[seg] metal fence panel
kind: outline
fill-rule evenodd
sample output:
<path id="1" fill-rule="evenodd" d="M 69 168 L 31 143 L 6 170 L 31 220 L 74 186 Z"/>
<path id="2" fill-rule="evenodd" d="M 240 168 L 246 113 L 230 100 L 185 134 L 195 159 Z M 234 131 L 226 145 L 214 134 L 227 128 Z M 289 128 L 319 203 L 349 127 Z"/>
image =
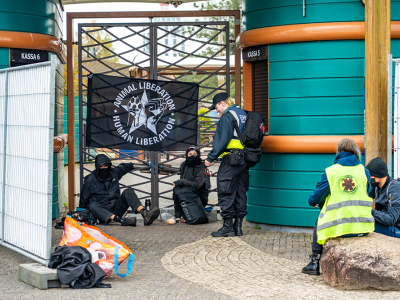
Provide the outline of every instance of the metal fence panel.
<path id="1" fill-rule="evenodd" d="M 221 91 L 229 93 L 231 88 L 230 71 L 230 56 L 229 21 L 209 22 L 155 22 L 161 20 L 154 20 L 150 23 L 104 23 L 78 24 L 78 49 L 80 110 L 79 114 L 80 142 L 80 189 L 82 188 L 84 177 L 94 169 L 94 158 L 98 153 L 103 153 L 109 156 L 111 160 L 128 160 L 136 163 L 135 170 L 131 171 L 121 183 L 121 188 L 134 188 L 140 200 L 151 198 L 153 206 L 159 206 L 159 200 L 172 200 L 172 182 L 180 177 L 176 174 L 185 155 L 183 152 L 155 152 L 151 153 L 99 148 L 90 148 L 85 145 L 85 134 L 86 116 L 84 112 L 86 105 L 87 78 L 92 73 L 126 77 L 130 77 L 128 69 L 134 66 L 138 68 L 137 78 L 165 80 L 170 81 L 196 82 L 200 84 L 199 107 L 207 107 L 211 105 L 213 95 Z M 198 141 L 204 159 L 211 147 L 212 140 L 219 117 L 208 115 L 208 111 L 199 112 Z M 106 36 L 107 40 L 100 41 L 99 37 Z M 163 167 L 169 168 L 168 172 L 163 172 Z M 133 40 L 140 36 L 141 42 Z"/>
<path id="2" fill-rule="evenodd" d="M 0 75 L 4 77 L 0 82 L 7 82 L 4 93 L 0 90 L 0 147 L 1 151 L 0 164 L 5 180 L 1 180 L 2 202 L 2 245 L 13 249 L 42 263 L 47 263 L 50 257 L 51 245 L 51 212 L 53 161 L 54 113 L 55 91 L 55 69 L 52 61 L 23 67 L 1 70 Z"/>

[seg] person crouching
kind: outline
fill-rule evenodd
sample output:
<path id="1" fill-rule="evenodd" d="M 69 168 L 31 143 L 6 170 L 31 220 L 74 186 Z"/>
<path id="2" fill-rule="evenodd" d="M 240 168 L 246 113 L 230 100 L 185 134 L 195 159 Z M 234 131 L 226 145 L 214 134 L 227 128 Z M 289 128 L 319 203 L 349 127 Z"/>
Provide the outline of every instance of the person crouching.
<path id="1" fill-rule="evenodd" d="M 185 216 L 179 199 L 178 190 L 184 187 L 188 187 L 190 189 L 186 189 L 185 195 L 192 198 L 199 198 L 203 208 L 207 205 L 210 186 L 210 180 L 208 174 L 208 170 L 205 165 L 203 160 L 201 159 L 199 147 L 191 146 L 186 150 L 186 160 L 181 165 L 179 170 L 181 178 L 173 183 L 174 187 L 173 192 L 174 205 L 176 222 L 184 222 L 184 218 Z"/>

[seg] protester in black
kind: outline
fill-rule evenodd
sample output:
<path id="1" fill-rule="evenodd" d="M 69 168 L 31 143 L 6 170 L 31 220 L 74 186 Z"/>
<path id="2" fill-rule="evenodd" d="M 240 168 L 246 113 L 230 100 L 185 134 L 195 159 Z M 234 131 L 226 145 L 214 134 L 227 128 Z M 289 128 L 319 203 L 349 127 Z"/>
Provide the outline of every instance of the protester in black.
<path id="1" fill-rule="evenodd" d="M 190 186 L 195 198 L 197 195 L 200 199 L 204 208 L 208 202 L 208 198 L 210 185 L 209 177 L 207 175 L 208 170 L 200 156 L 200 150 L 195 146 L 190 146 L 186 151 L 186 159 L 181 165 L 179 170 L 180 174 L 180 179 L 174 182 L 174 192 L 175 192 L 177 188 L 185 186 L 189 188 Z M 178 221 L 182 221 L 183 214 L 181 206 L 178 197 L 176 197 L 174 193 L 174 201 L 175 217 Z"/>
<path id="2" fill-rule="evenodd" d="M 119 180 L 126 174 L 135 168 L 132 163 L 122 163 L 116 167 L 112 168 L 111 160 L 104 154 L 98 154 L 95 159 L 95 170 L 85 177 L 84 184 L 80 196 L 79 207 L 87 209 L 101 222 L 106 223 L 113 221 L 120 222 L 122 226 L 136 226 L 136 217 L 131 217 L 122 219 L 122 217 L 130 206 L 135 213 L 140 213 L 143 217 L 145 226 L 151 225 L 154 220 L 158 218 L 160 212 L 159 208 L 154 208 L 150 211 L 145 209 L 139 200 L 134 190 L 130 188 L 125 189 L 121 195 L 120 191 Z"/>

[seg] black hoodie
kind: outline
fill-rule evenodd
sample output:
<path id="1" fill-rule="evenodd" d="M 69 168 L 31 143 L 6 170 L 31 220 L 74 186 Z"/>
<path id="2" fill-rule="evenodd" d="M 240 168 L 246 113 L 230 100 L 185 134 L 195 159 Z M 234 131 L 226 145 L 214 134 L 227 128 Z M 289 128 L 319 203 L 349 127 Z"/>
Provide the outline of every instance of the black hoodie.
<path id="1" fill-rule="evenodd" d="M 111 175 L 107 178 L 103 180 L 98 176 L 98 170 L 101 165 L 112 165 L 111 160 L 107 156 L 103 154 L 98 154 L 95 159 L 95 170 L 85 177 L 83 187 L 81 192 L 80 197 L 79 207 L 83 208 L 87 208 L 89 204 L 95 201 L 107 205 L 109 200 L 117 199 L 120 197 L 120 193 L 119 180 L 126 174 L 131 171 L 134 167 L 132 163 L 122 163 L 116 167 L 111 169 Z"/>

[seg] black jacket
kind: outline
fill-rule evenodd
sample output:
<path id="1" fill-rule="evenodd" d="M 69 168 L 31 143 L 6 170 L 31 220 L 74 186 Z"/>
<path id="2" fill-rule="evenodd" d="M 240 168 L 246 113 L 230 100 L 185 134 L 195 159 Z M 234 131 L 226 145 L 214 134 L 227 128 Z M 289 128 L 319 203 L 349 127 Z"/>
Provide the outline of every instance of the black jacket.
<path id="1" fill-rule="evenodd" d="M 56 247 L 55 251 L 51 256 L 49 264 L 49 268 L 57 268 L 57 276 L 62 285 L 69 285 L 76 289 L 81 289 L 95 287 L 111 287 L 111 285 L 102 284 L 102 278 L 106 276 L 106 274 L 99 265 L 91 262 L 91 255 L 89 251 L 79 246 L 73 246 L 69 247 L 65 245 Z"/>
<path id="2" fill-rule="evenodd" d="M 134 169 L 133 163 L 122 163 L 116 167 L 111 170 L 111 176 L 104 180 L 100 179 L 98 175 L 97 176 L 100 165 L 109 164 L 111 167 L 111 161 L 107 156 L 103 154 L 98 154 L 95 159 L 95 170 L 85 177 L 83 187 L 81 192 L 80 197 L 79 207 L 83 208 L 87 208 L 89 204 L 95 201 L 100 202 L 100 204 L 108 204 L 108 201 L 120 198 L 120 193 L 119 180 L 127 173 Z"/>
<path id="3" fill-rule="evenodd" d="M 382 188 L 372 188 L 369 194 L 370 197 L 375 199 L 375 209 L 371 211 L 376 222 L 386 226 L 396 226 L 400 228 L 400 182 L 396 180 L 392 180 L 391 177 L 388 177 L 386 182 Z M 391 181 L 390 187 L 388 186 Z"/>
<path id="4" fill-rule="evenodd" d="M 202 188 L 209 189 L 209 178 L 206 175 L 206 169 L 207 169 L 204 163 L 204 162 L 200 165 L 192 167 L 187 165 L 185 161 L 181 165 L 179 170 L 180 174 L 180 179 L 174 182 L 176 187 L 179 186 L 189 186 L 194 187 L 198 189 Z M 207 183 L 207 178 L 208 178 L 208 182 Z"/>

